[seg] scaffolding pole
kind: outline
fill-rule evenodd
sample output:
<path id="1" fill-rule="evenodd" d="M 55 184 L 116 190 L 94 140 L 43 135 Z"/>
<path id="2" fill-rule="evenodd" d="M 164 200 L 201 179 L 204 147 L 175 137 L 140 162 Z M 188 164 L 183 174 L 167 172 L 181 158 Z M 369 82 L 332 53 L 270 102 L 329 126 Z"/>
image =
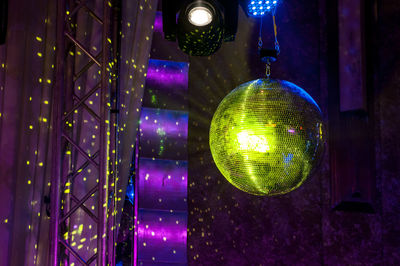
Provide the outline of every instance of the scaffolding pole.
<path id="1" fill-rule="evenodd" d="M 95 260 L 97 265 L 115 265 L 115 199 L 117 184 L 116 171 L 118 159 L 118 98 L 119 92 L 118 83 L 114 80 L 118 77 L 117 54 L 119 34 L 114 32 L 119 29 L 111 24 L 119 22 L 114 17 L 116 12 L 111 1 L 102 1 L 102 15 L 97 14 L 91 7 L 100 1 L 79 0 L 57 0 L 57 19 L 56 66 L 56 78 L 52 101 L 52 147 L 51 192 L 50 249 L 49 265 L 56 266 L 68 264 L 70 257 L 84 265 L 91 265 Z M 97 239 L 97 246 L 93 255 L 88 258 L 87 251 L 71 245 L 69 237 L 73 231 L 69 224 L 71 217 L 79 209 L 89 216 L 97 227 L 91 238 Z M 79 127 L 78 122 L 83 123 L 83 119 L 71 122 L 74 114 L 79 108 L 84 109 L 99 124 L 99 140 L 98 151 L 92 154 L 86 152 L 80 141 L 74 139 L 73 127 Z M 95 22 L 102 27 L 101 46 L 99 54 L 93 55 L 90 48 L 85 46 L 76 36 L 77 23 L 78 19 L 71 19 L 78 14 L 85 14 Z M 97 170 L 97 185 L 85 191 L 85 196 L 78 198 L 72 191 L 65 197 L 66 186 L 73 188 L 76 176 L 89 166 Z M 82 96 L 74 94 L 74 85 L 78 78 L 87 73 L 92 65 L 99 65 L 101 78 L 100 82 Z M 90 61 L 76 73 L 74 63 L 68 63 L 71 55 L 75 57 L 74 49 L 82 52 Z M 83 204 L 97 192 L 97 215 Z M 87 105 L 85 101 L 95 94 L 100 95 L 100 105 L 98 110 Z M 85 162 L 77 168 L 77 156 L 84 158 Z M 68 86 L 72 86 L 71 93 L 66 93 Z M 66 149 L 69 150 L 69 156 L 65 155 Z"/>

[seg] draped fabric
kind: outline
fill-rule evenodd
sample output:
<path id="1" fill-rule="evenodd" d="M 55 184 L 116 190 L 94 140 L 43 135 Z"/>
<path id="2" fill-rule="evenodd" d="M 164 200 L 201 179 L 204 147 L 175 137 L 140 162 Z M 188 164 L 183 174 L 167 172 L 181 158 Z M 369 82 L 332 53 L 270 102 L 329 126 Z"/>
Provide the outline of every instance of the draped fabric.
<path id="1" fill-rule="evenodd" d="M 119 165 L 119 175 L 121 188 L 118 192 L 117 223 L 119 223 L 124 203 L 123 199 L 126 191 L 134 147 L 142 103 L 145 81 L 150 54 L 156 13 L 158 0 L 147 0 L 133 1 L 125 0 L 122 10 L 122 34 L 120 75 L 121 87 L 120 138 L 120 154 L 121 161 Z M 138 14 L 133 17 L 132 14 Z"/>
<path id="2" fill-rule="evenodd" d="M 0 200 L 1 204 L 0 211 L 0 265 L 33 265 L 36 261 L 39 265 L 44 265 L 38 255 L 40 250 L 45 255 L 47 248 L 49 218 L 46 214 L 44 196 L 49 194 L 50 166 L 51 151 L 50 146 L 51 105 L 52 87 L 54 83 L 55 29 L 55 1 L 48 0 L 34 1 L 25 0 L 21 1 L 9 1 L 9 8 L 8 29 L 6 43 L 0 47 L 1 51 L 0 64 L 0 84 L 1 88 L 0 101 Z"/>
<path id="3" fill-rule="evenodd" d="M 22 1 L 9 1 L 9 12 L 7 40 L 5 44 L 0 46 L 0 208 L 0 265 L 46 265 L 48 257 L 49 227 L 50 219 L 47 214 L 49 210 L 48 197 L 50 192 L 51 147 L 51 103 L 54 80 L 56 21 L 56 0 Z M 152 36 L 154 19 L 158 0 L 138 0 L 134 1 L 122 0 L 121 63 L 119 80 L 121 89 L 120 108 L 120 153 L 121 157 L 119 167 L 118 203 L 117 214 L 121 213 L 131 163 L 143 93 Z M 77 23 L 82 25 L 76 35 L 88 36 L 85 40 L 92 46 L 98 41 L 99 31 L 93 29 L 92 24 L 84 21 L 78 16 Z M 79 84 L 88 89 L 94 84 L 89 83 L 90 70 Z M 79 135 L 79 131 L 85 130 L 87 126 L 77 126 L 74 133 Z M 82 212 L 77 212 L 75 219 L 81 220 L 85 226 L 86 219 L 79 217 Z M 92 1 L 94 10 L 103 1 Z M 79 67 L 83 64 L 77 56 L 74 64 Z M 76 124 L 85 120 L 77 117 Z M 91 120 L 87 121 L 89 127 Z"/>

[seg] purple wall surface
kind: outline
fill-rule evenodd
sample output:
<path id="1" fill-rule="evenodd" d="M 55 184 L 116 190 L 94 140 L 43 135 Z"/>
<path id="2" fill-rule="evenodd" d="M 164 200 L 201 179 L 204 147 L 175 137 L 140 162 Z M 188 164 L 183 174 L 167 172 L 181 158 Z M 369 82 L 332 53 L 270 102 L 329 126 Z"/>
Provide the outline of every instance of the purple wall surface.
<path id="1" fill-rule="evenodd" d="M 138 255 L 139 265 L 148 265 L 152 263 L 160 265 L 167 264 L 186 264 L 187 258 L 186 248 L 187 228 L 187 211 L 180 212 L 178 211 L 171 212 L 168 210 L 163 211 L 147 209 L 139 209 L 139 218 L 140 222 L 138 230 Z"/>
<path id="2" fill-rule="evenodd" d="M 188 133 L 187 128 L 188 115 L 187 112 L 181 111 L 170 110 L 150 108 L 143 108 L 141 116 L 140 129 L 141 141 L 140 156 L 151 158 L 155 157 L 155 158 L 175 160 L 187 160 L 187 137 Z"/>
<path id="3" fill-rule="evenodd" d="M 186 201 L 187 193 L 187 161 L 163 160 L 157 160 L 142 158 L 139 162 L 140 167 L 139 172 L 139 181 L 138 188 L 140 207 L 143 208 L 150 208 L 165 210 L 169 210 L 173 207 L 174 210 L 187 211 L 187 205 Z"/>
<path id="4" fill-rule="evenodd" d="M 140 118 L 138 150 L 138 162 L 136 174 L 137 220 L 137 238 L 135 249 L 138 265 L 187 265 L 187 185 L 188 175 L 187 152 L 188 122 L 188 111 L 181 111 L 187 108 L 187 101 L 184 101 L 184 96 L 187 92 L 188 78 L 188 64 L 184 62 L 178 62 L 162 60 L 150 59 L 145 88 L 144 103 Z M 169 104 L 175 100 L 175 105 Z M 184 108 L 177 107 L 182 104 Z"/>

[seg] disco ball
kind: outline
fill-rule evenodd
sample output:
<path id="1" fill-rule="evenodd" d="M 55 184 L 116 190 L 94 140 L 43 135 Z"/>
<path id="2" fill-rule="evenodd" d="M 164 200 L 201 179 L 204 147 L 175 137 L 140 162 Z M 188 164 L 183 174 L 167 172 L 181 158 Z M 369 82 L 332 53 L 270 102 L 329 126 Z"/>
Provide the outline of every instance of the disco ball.
<path id="1" fill-rule="evenodd" d="M 210 147 L 213 158 L 218 168 L 226 179 L 233 185 L 243 191 L 256 195 L 275 195 L 288 193 L 301 185 L 315 168 L 322 155 L 324 143 L 323 126 L 321 110 L 311 96 L 301 88 L 287 81 L 267 79 L 258 79 L 240 85 L 226 96 L 219 105 L 212 119 L 210 130 Z"/>

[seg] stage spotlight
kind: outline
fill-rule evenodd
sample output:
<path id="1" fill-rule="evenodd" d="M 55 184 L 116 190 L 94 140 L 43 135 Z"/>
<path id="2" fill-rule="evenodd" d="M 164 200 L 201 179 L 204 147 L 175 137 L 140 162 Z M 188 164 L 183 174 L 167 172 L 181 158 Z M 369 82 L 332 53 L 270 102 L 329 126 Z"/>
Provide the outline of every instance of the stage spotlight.
<path id="1" fill-rule="evenodd" d="M 181 50 L 190 55 L 195 56 L 207 56 L 216 52 L 220 47 L 222 43 L 224 30 L 223 25 L 223 19 L 222 14 L 217 2 L 211 0 L 207 1 L 195 1 L 183 6 L 179 14 L 178 21 L 178 30 L 177 32 L 178 44 Z"/>
<path id="2" fill-rule="evenodd" d="M 238 0 L 197 0 L 193 1 L 175 0 L 163 0 L 162 13 L 163 11 L 163 27 L 164 35 L 167 40 L 174 41 L 178 40 L 179 48 L 184 52 L 193 56 L 207 56 L 216 52 L 221 46 L 223 41 L 234 41 L 237 29 L 238 5 Z M 176 16 L 178 12 L 178 19 L 176 22 Z"/>

